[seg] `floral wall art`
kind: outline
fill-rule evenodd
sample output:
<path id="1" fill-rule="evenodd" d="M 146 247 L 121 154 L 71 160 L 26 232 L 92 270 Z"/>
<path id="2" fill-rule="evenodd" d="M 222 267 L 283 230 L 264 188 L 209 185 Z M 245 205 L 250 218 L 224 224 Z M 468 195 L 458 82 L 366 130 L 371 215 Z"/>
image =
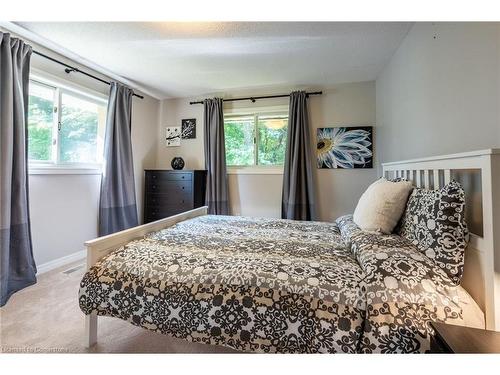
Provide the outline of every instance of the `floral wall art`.
<path id="1" fill-rule="evenodd" d="M 373 152 L 372 127 L 331 127 L 327 128 L 317 128 L 317 147 L 316 151 L 317 157 L 317 167 L 321 169 L 329 169 L 340 168 L 344 169 L 359 168 L 373 168 Z"/>

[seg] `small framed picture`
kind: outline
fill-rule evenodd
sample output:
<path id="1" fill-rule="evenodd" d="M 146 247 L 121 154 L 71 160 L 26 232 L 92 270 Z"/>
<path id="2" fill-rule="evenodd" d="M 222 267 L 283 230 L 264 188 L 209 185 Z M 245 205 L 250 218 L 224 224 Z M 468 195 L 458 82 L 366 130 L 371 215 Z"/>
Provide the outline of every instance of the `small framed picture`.
<path id="1" fill-rule="evenodd" d="M 181 123 L 182 125 L 181 133 L 182 135 L 182 139 L 195 139 L 196 137 L 196 119 L 182 119 Z"/>
<path id="2" fill-rule="evenodd" d="M 181 138 L 181 127 L 167 127 L 166 130 L 166 146 L 169 147 L 176 146 L 180 146 Z"/>

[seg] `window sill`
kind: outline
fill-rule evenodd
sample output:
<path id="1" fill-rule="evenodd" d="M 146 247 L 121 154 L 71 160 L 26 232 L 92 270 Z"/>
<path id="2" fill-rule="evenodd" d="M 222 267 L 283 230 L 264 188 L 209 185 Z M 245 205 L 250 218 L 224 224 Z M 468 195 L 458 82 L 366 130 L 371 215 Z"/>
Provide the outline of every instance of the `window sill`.
<path id="1" fill-rule="evenodd" d="M 227 174 L 232 175 L 232 174 L 237 175 L 283 175 L 283 168 L 277 167 L 227 167 Z"/>
<path id="2" fill-rule="evenodd" d="M 29 166 L 28 171 L 28 175 L 101 175 L 103 170 L 99 167 L 65 167 L 43 166 Z"/>

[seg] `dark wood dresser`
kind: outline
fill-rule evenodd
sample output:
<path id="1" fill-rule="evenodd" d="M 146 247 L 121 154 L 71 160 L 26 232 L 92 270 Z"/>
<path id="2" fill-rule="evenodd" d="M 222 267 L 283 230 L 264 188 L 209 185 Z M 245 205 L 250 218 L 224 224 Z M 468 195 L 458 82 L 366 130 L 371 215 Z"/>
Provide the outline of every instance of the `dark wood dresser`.
<path id="1" fill-rule="evenodd" d="M 150 170 L 145 170 L 144 223 L 150 222 L 196 208 L 203 206 L 205 203 L 206 179 L 206 170 Z"/>

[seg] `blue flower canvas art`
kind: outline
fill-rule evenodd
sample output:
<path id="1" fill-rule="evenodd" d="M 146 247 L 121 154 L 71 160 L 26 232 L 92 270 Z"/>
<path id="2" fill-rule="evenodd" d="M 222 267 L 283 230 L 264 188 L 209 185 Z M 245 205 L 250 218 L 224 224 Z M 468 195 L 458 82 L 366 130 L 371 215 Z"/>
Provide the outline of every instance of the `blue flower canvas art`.
<path id="1" fill-rule="evenodd" d="M 372 159 L 373 155 L 372 140 L 372 127 L 333 127 L 329 128 L 317 128 L 317 168 L 326 169 L 340 168 L 344 169 L 359 168 L 372 168 L 373 164 Z"/>

